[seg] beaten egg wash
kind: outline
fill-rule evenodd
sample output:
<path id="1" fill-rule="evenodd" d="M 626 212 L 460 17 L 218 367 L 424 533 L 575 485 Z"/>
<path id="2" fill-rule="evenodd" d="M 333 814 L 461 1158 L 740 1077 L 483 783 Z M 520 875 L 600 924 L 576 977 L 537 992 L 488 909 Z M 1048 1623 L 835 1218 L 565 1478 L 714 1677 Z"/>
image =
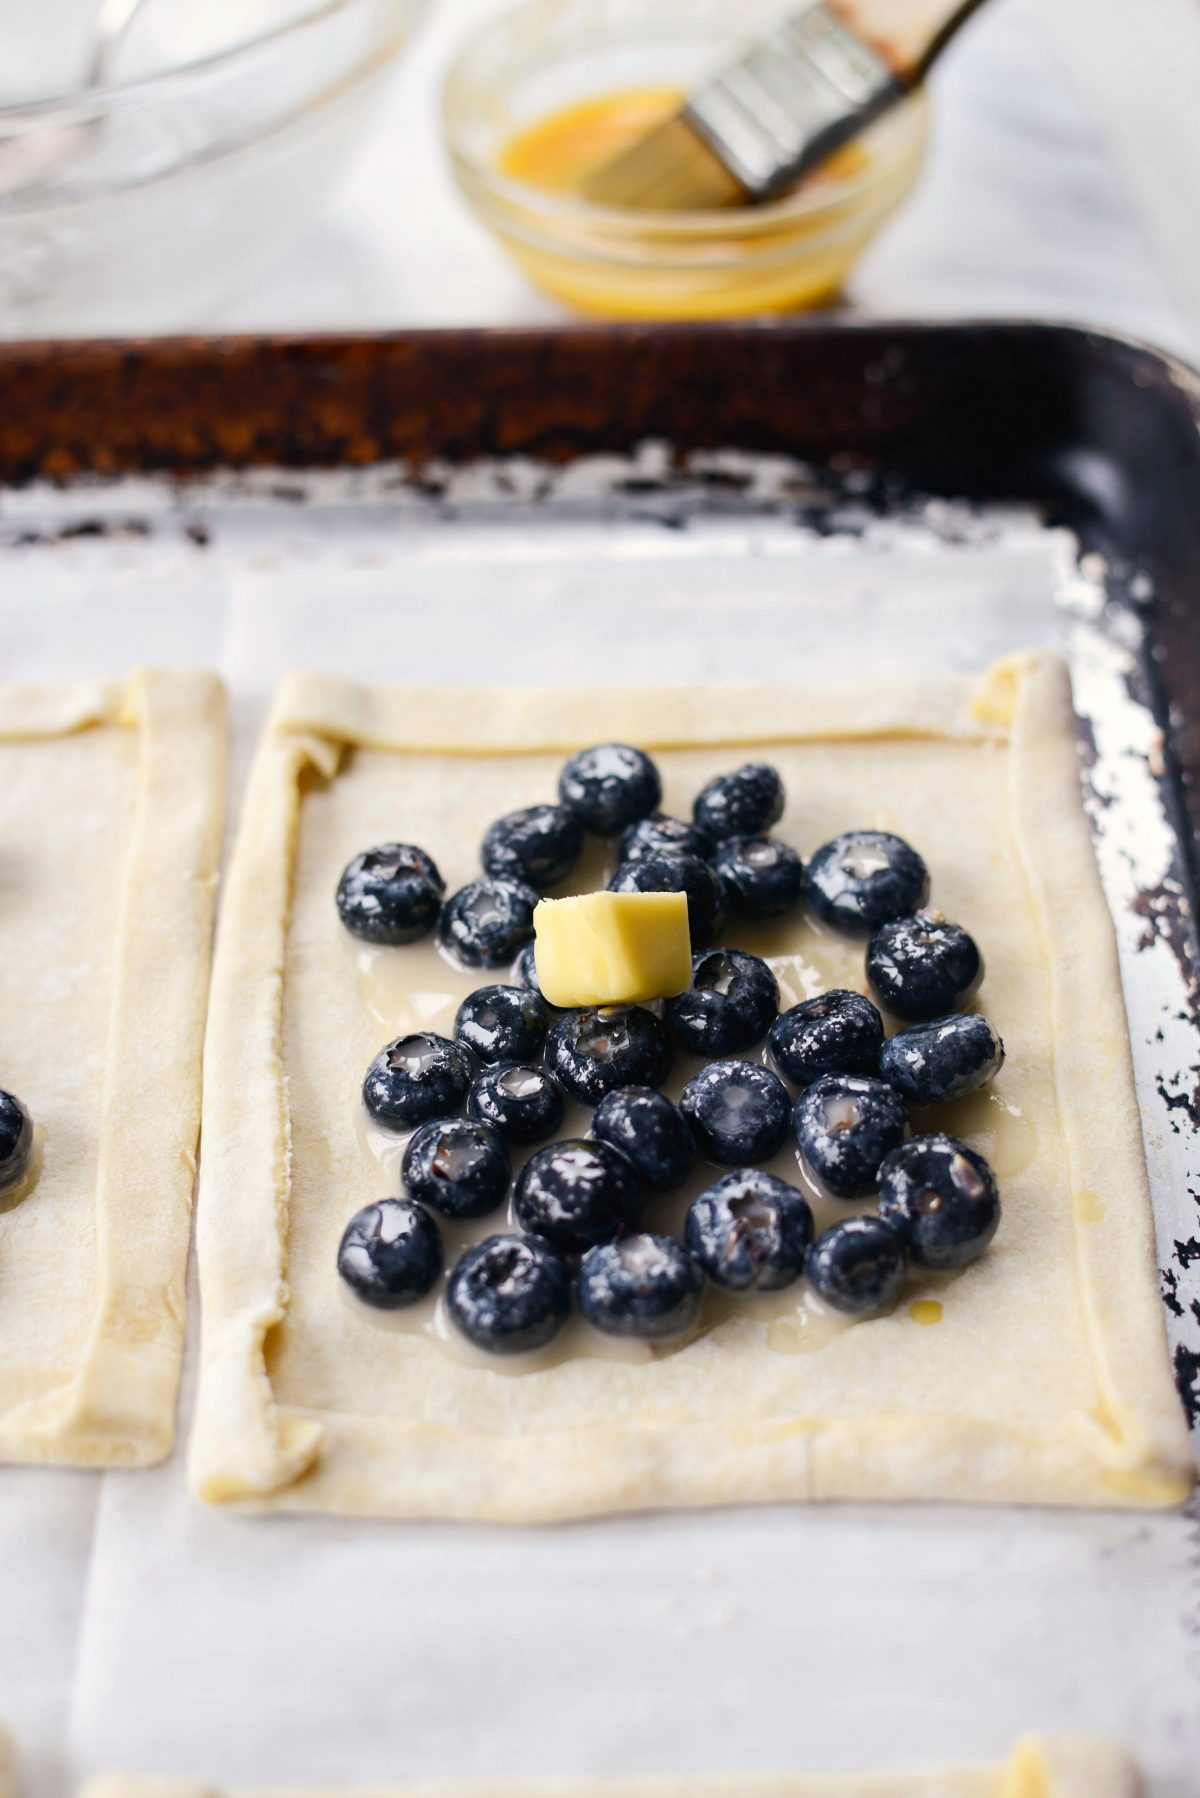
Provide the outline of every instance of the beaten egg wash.
<path id="1" fill-rule="evenodd" d="M 666 247 L 670 232 L 651 214 L 607 214 L 628 221 L 608 232 L 613 256 L 606 264 L 596 261 L 598 225 L 585 222 L 590 209 L 564 214 L 558 248 L 509 240 L 510 249 L 536 283 L 579 310 L 607 315 L 698 318 L 744 312 L 800 308 L 816 304 L 834 293 L 874 225 L 854 184 L 844 198 L 814 214 L 788 209 L 791 197 L 768 208 L 730 210 L 728 232 L 712 225 L 713 214 L 677 214 L 677 232 L 686 232 L 692 217 L 703 232 L 703 245 L 681 263 L 676 244 Z M 635 87 L 577 102 L 523 129 L 510 139 L 497 161 L 500 173 L 531 188 L 566 197 L 579 194 L 583 177 L 678 112 L 687 96 L 672 87 Z M 832 189 L 867 171 L 868 155 L 858 144 L 851 144 L 798 186 L 795 193 Z"/>
<path id="2" fill-rule="evenodd" d="M 527 127 L 510 140 L 499 159 L 502 173 L 549 192 L 569 194 L 578 191 L 585 176 L 673 115 L 684 102 L 684 94 L 667 86 L 630 89 L 577 102 Z"/>
<path id="3" fill-rule="evenodd" d="M 578 193 L 584 177 L 676 114 L 686 102 L 684 91 L 670 87 L 638 87 L 577 102 L 528 127 L 510 140 L 499 161 L 502 172 L 547 192 Z M 866 157 L 860 146 L 853 144 L 836 153 L 821 169 L 798 185 L 811 188 L 834 179 L 843 179 L 865 167 Z"/>

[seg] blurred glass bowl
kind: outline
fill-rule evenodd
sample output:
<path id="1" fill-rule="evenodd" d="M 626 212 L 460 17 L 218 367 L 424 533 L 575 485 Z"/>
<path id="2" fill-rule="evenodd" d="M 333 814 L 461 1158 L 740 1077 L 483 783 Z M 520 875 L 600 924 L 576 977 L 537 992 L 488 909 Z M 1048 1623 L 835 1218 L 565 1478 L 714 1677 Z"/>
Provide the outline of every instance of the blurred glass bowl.
<path id="1" fill-rule="evenodd" d="M 85 92 L 0 106 L 0 334 L 4 336 L 152 331 L 198 320 L 204 308 L 232 287 L 244 285 L 315 212 L 365 126 L 386 73 L 425 10 L 425 0 L 330 0 L 317 7 L 292 0 L 284 17 L 275 3 L 267 26 L 252 35 L 255 6 L 240 5 L 242 38 L 151 72 Z"/>
<path id="2" fill-rule="evenodd" d="M 712 318 L 817 305 L 837 290 L 855 259 L 908 192 L 919 171 L 926 134 L 926 104 L 919 94 L 880 120 L 859 139 L 856 153 L 776 202 L 752 207 L 668 213 L 606 208 L 514 178 L 500 166 L 520 134 L 575 105 L 635 89 L 669 89 L 687 93 L 780 15 L 780 0 L 532 0 L 473 34 L 449 73 L 443 97 L 443 126 L 456 180 L 468 203 L 535 284 L 580 311 L 614 318 Z"/>

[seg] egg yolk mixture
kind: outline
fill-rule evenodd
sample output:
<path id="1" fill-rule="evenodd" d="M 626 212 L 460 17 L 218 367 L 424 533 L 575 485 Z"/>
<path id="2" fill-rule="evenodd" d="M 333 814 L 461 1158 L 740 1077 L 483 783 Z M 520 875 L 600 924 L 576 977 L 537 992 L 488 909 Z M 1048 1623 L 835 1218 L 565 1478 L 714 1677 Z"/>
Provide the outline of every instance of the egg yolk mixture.
<path id="1" fill-rule="evenodd" d="M 507 144 L 498 162 L 502 174 L 548 192 L 569 194 L 579 190 L 584 177 L 677 113 L 686 101 L 684 91 L 669 87 L 637 87 L 577 102 L 521 130 Z M 851 143 L 802 184 L 812 186 L 846 178 L 865 167 L 867 157 L 859 146 Z"/>
<path id="2" fill-rule="evenodd" d="M 875 152 L 856 142 L 843 149 L 793 191 L 813 194 L 813 206 L 771 205 L 674 214 L 668 228 L 654 212 L 582 206 L 546 216 L 534 232 L 518 209 L 513 230 L 507 213 L 499 215 L 499 234 L 516 262 L 536 285 L 579 312 L 610 318 L 700 319 L 782 311 L 819 305 L 837 291 L 858 254 L 911 185 L 920 157 L 920 139 L 894 168 L 877 169 Z M 680 88 L 641 85 L 575 102 L 515 131 L 497 155 L 497 170 L 522 186 L 566 200 L 581 195 L 586 176 L 676 114 L 686 99 Z M 673 218 L 687 227 L 675 234 Z"/>

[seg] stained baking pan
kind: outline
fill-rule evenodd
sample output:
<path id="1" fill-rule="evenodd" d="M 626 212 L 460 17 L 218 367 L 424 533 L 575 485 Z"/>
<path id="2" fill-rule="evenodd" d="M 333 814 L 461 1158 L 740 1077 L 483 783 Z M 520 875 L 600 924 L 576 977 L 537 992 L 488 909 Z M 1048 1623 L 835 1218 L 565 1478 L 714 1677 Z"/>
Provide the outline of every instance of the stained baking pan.
<path id="1" fill-rule="evenodd" d="M 0 349 L 0 480 L 8 485 L 132 474 L 192 476 L 216 470 L 349 468 L 399 462 L 419 485 L 431 469 L 493 458 L 531 458 L 558 467 L 598 454 L 623 456 L 650 439 L 667 446 L 672 468 L 654 483 L 669 489 L 697 454 L 722 449 L 788 456 L 833 495 L 845 490 L 883 510 L 911 494 L 1033 505 L 1110 560 L 1110 597 L 1126 600 L 1131 568 L 1145 576 L 1138 603 L 1151 635 L 1160 713 L 1167 720 L 1192 837 L 1200 827 L 1200 657 L 1193 627 L 1193 570 L 1200 547 L 1199 377 L 1181 362 L 1136 343 L 1068 327 L 983 322 L 969 325 L 746 326 L 402 333 L 390 335 L 14 345 Z M 717 478 L 723 506 L 731 505 L 737 481 Z"/>
<path id="2" fill-rule="evenodd" d="M 97 531 L 102 481 L 109 530 L 123 475 L 165 477 L 196 510 L 200 477 L 260 470 L 391 470 L 395 487 L 451 503 L 454 474 L 487 463 L 494 477 L 490 508 L 515 512 L 530 483 L 505 481 L 505 464 L 545 467 L 544 514 L 570 465 L 658 446 L 655 464 L 608 471 L 604 512 L 679 521 L 775 508 L 820 531 L 860 530 L 865 518 L 907 515 L 934 497 L 988 507 L 1023 505 L 1070 532 L 1109 609 L 1109 635 L 1140 640 L 1130 671 L 1131 695 L 1162 733 L 1156 785 L 1175 835 L 1175 864 L 1135 898 L 1149 938 L 1168 940 L 1191 1006 L 1195 999 L 1192 931 L 1200 824 L 1200 630 L 1195 571 L 1200 565 L 1200 379 L 1181 363 L 1140 345 L 1070 328 L 1012 324 L 634 328 L 14 346 L 0 351 L 0 479 L 13 490 L 47 480 L 61 487 L 57 530 Z M 1200 1260 L 1200 1219 L 1181 1207 L 1163 1258 L 1166 1296 L 1178 1329 L 1177 1371 L 1193 1417 L 1200 1402 L 1200 1286 L 1187 1277 Z M 1200 1122 L 1200 1069 L 1163 1069 L 1164 1098 L 1177 1133 Z M 750 468 L 700 466 L 717 451 L 793 462 L 793 478 L 775 466 L 769 501 Z M 9 542 L 23 508 L 8 500 Z"/>
<path id="3" fill-rule="evenodd" d="M 110 671 L 137 659 L 217 665 L 230 680 L 241 763 L 276 675 L 290 664 L 434 685 L 678 680 L 973 667 L 1029 642 L 1057 643 L 1072 663 L 1090 813 L 1121 950 L 1175 1370 L 1194 1422 L 1200 1405 L 1200 1067 L 1193 925 L 1200 804 L 1200 641 L 1193 581 L 1200 564 L 1200 390 L 1191 371 L 1143 346 L 1056 327 L 798 324 L 15 346 L 0 349 L 0 612 L 9 680 Z M 1183 1519 L 888 1512 L 628 1520 L 496 1544 L 489 1531 L 355 1531 L 292 1519 L 283 1531 L 198 1511 L 173 1470 L 105 1480 L 84 1624 L 57 1678 L 77 1765 L 130 1762 L 243 1783 L 382 1779 L 399 1773 L 893 1763 L 991 1750 L 1029 1726 L 1115 1729 L 1140 1750 L 1151 1793 L 1183 1793 L 1200 1747 L 1186 1644 L 1197 1618 L 1188 1524 Z M 538 1640 L 552 1645 L 565 1698 L 532 1753 L 524 1692 L 493 1677 L 492 1658 L 534 1581 Z M 35 1537 L 55 1486 L 3 1485 L 0 1503 Z M 585 1699 L 604 1664 L 620 1667 L 621 1730 Z M 822 1612 L 822 1653 L 797 1648 L 793 1581 Z M 464 1739 L 437 1668 L 473 1685 L 479 1729 Z M 298 1725 L 289 1681 L 255 1675 L 267 1661 L 301 1668 L 313 1715 Z M 368 1590 L 422 1607 L 422 1630 L 396 1633 Z M 797 1708 L 778 1684 L 801 1653 L 809 1700 Z M 146 1580 L 170 1559 L 171 1592 L 147 1607 Z M 379 1722 L 407 1680 L 403 1738 Z M 321 1589 L 321 1640 L 296 1653 Z M 269 1582 L 271 1629 L 253 1600 Z"/>

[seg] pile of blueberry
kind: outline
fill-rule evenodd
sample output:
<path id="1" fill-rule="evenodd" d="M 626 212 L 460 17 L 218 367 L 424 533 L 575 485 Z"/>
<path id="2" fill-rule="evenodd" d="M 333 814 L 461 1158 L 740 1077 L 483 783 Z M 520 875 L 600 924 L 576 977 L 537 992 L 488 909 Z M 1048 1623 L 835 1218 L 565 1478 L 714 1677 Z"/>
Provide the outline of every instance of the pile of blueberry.
<path id="1" fill-rule="evenodd" d="M 483 985 L 459 1006 L 453 1040 L 423 1031 L 387 1043 L 367 1069 L 362 1099 L 377 1124 L 410 1137 L 401 1164 L 406 1195 L 365 1207 L 346 1228 L 337 1262 L 344 1281 L 367 1304 L 394 1310 L 426 1297 L 444 1272 L 444 1245 L 435 1218 L 483 1219 L 509 1200 L 522 1234 L 494 1234 L 468 1248 L 448 1276 L 447 1313 L 469 1340 L 497 1354 L 537 1349 L 555 1337 L 575 1301 L 586 1321 L 612 1336 L 658 1339 L 683 1334 L 695 1324 L 706 1280 L 732 1293 L 783 1289 L 806 1275 L 825 1302 L 849 1315 L 874 1316 L 893 1306 L 911 1268 L 942 1271 L 965 1265 L 985 1250 L 1000 1220 L 996 1181 L 984 1158 L 949 1134 L 909 1137 L 907 1104 L 941 1103 L 977 1089 L 1000 1069 L 1004 1045 L 983 1016 L 961 1010 L 983 979 L 983 961 L 969 933 L 926 909 L 930 882 L 923 859 L 900 837 L 881 831 L 851 831 L 818 848 L 808 864 L 769 831 L 784 812 L 783 784 L 773 767 L 751 763 L 706 785 L 688 822 L 660 814 L 660 777 L 648 755 L 627 745 L 582 750 L 561 771 L 559 802 L 508 813 L 487 829 L 481 850 L 485 874 L 449 897 L 434 862 L 416 847 L 390 843 L 359 856 L 345 870 L 336 897 L 343 924 L 370 943 L 410 943 L 437 927 L 443 947 L 467 967 L 513 967 L 513 983 Z M 559 1013 L 537 990 L 531 919 L 540 892 L 568 878 L 588 834 L 620 841 L 614 891 L 684 891 L 693 942 L 693 985 L 657 1008 L 628 1005 Z M 777 980 L 761 957 L 713 945 L 728 913 L 749 920 L 780 919 L 803 905 L 827 927 L 866 938 L 866 978 L 882 1007 L 905 1025 L 886 1040 L 880 1009 L 861 993 L 835 990 L 780 1012 Z M 874 1215 L 853 1215 L 816 1235 L 808 1199 L 764 1168 L 791 1135 L 811 1180 L 834 1199 L 877 1201 Z M 725 1171 L 689 1205 L 682 1241 L 644 1227 L 648 1202 L 684 1183 L 699 1158 Z M 660 1092 L 677 1049 L 705 1061 L 675 1104 Z M 595 1109 L 589 1136 L 551 1142 L 564 1117 L 564 1094 Z M 509 1154 L 541 1142 L 514 1181 Z M 763 1060 L 742 1059 L 765 1042 Z"/>

